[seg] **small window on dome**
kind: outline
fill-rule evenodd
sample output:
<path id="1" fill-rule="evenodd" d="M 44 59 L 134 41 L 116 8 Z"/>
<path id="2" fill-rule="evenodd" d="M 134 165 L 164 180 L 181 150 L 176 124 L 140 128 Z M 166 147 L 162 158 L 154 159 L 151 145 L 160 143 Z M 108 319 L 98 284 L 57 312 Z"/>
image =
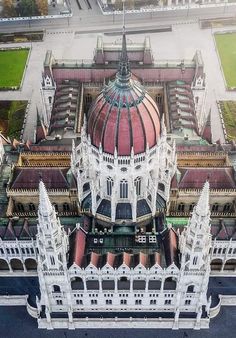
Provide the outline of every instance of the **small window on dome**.
<path id="1" fill-rule="evenodd" d="M 135 170 L 139 170 L 141 167 L 141 165 L 137 165 L 135 168 Z"/>
<path id="2" fill-rule="evenodd" d="M 107 165 L 107 167 L 110 171 L 111 170 L 114 168 L 110 165 Z"/>
<path id="3" fill-rule="evenodd" d="M 123 103 L 123 108 L 126 108 L 127 107 L 126 103 Z"/>
<path id="4" fill-rule="evenodd" d="M 122 167 L 121 170 L 122 172 L 126 172 L 127 170 L 127 168 L 126 167 Z"/>

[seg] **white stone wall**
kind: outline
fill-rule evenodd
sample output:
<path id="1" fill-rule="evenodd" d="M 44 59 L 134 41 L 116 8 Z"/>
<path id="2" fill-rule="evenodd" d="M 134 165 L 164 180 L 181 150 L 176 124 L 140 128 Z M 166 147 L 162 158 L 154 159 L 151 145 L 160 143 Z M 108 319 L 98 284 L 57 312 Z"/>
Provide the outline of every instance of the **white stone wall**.
<path id="1" fill-rule="evenodd" d="M 78 188 L 78 197 L 80 204 L 90 192 L 92 196 L 92 212 L 94 216 L 102 199 L 105 198 L 111 201 L 111 221 L 115 222 L 115 212 L 117 203 L 123 202 L 129 202 L 132 207 L 133 222 L 138 221 L 136 217 L 136 204 L 138 199 L 145 199 L 150 207 L 153 217 L 156 211 L 156 194 L 160 194 L 167 203 L 169 198 L 170 183 L 176 169 L 176 164 L 175 145 L 170 146 L 166 140 L 166 134 L 164 131 L 157 145 L 150 149 L 148 147 L 145 153 L 135 155 L 131 152 L 131 156 L 117 156 L 117 152 L 113 155 L 103 153 L 102 148 L 98 149 L 91 144 L 90 137 L 86 135 L 86 125 L 84 125 L 82 132 L 80 145 L 73 149 L 72 158 L 72 170 L 77 178 Z M 128 185 L 128 193 L 127 198 L 121 198 L 120 193 L 120 183 L 124 179 Z M 113 184 L 112 189 L 112 193 L 108 195 L 107 186 L 107 182 L 108 178 L 112 179 Z M 141 190 L 138 196 L 135 184 L 137 178 L 141 179 Z M 83 191 L 83 186 L 89 183 L 90 190 Z M 100 200 L 96 199 L 99 194 Z M 147 197 L 151 195 L 151 200 Z"/>

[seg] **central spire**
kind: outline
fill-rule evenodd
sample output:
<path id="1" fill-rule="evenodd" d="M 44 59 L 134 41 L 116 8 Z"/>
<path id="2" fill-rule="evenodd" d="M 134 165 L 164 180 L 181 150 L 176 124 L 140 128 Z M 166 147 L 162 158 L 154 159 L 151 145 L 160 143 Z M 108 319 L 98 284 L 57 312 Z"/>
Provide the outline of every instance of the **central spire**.
<path id="1" fill-rule="evenodd" d="M 119 84 L 123 86 L 126 86 L 128 83 L 130 79 L 130 74 L 131 76 L 130 70 L 128 57 L 126 39 L 125 20 L 125 10 L 124 1 L 123 3 L 123 21 L 122 40 L 122 47 L 121 58 L 119 64 L 119 70 L 117 74 L 117 79 Z"/>

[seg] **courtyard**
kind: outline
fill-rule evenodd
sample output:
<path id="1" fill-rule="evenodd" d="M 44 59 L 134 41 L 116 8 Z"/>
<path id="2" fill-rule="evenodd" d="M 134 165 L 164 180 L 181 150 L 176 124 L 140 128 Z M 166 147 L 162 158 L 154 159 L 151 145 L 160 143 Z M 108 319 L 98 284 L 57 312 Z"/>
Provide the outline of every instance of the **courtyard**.
<path id="1" fill-rule="evenodd" d="M 223 118 L 226 130 L 227 135 L 227 139 L 228 141 L 235 140 L 236 138 L 236 101 L 221 101 L 219 102 L 222 113 Z"/>
<path id="2" fill-rule="evenodd" d="M 9 137 L 13 140 L 15 138 L 19 140 L 21 132 L 23 125 L 24 118 L 27 105 L 28 101 L 0 101 L 0 131 L 4 136 Z"/>
<path id="3" fill-rule="evenodd" d="M 228 32 L 230 33 L 219 34 L 215 34 L 215 39 L 217 48 L 225 78 L 226 84 L 228 88 L 236 88 L 236 66 L 235 68 L 236 62 L 236 32 L 234 33 Z"/>
<path id="4" fill-rule="evenodd" d="M 0 50 L 0 90 L 12 89 L 13 86 L 17 90 L 20 86 L 22 78 L 26 64 L 29 52 L 29 48 L 24 48 L 20 49 L 6 49 Z"/>

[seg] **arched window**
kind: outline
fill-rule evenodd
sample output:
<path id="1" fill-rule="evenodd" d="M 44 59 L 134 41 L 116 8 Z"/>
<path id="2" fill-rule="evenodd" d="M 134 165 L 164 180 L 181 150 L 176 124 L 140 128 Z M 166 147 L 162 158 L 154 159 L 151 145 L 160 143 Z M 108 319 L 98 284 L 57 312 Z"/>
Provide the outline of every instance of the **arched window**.
<path id="1" fill-rule="evenodd" d="M 165 185 L 163 183 L 159 183 L 158 185 L 158 189 L 163 192 L 165 192 Z"/>
<path id="2" fill-rule="evenodd" d="M 193 259 L 193 265 L 196 265 L 198 260 L 198 257 L 196 255 Z"/>
<path id="3" fill-rule="evenodd" d="M 137 177 L 134 182 L 136 188 L 136 192 L 137 196 L 140 196 L 141 194 L 141 177 Z"/>
<path id="4" fill-rule="evenodd" d="M 53 285 L 52 289 L 53 287 L 53 292 L 61 292 L 60 288 L 61 287 L 57 285 Z"/>
<path id="5" fill-rule="evenodd" d="M 58 212 L 58 205 L 55 203 L 53 203 L 53 205 L 55 209 L 56 212 Z"/>
<path id="6" fill-rule="evenodd" d="M 120 198 L 128 198 L 128 182 L 124 179 L 120 181 Z"/>
<path id="7" fill-rule="evenodd" d="M 194 291 L 194 285 L 189 285 L 187 289 L 187 293 L 193 293 Z"/>
<path id="8" fill-rule="evenodd" d="M 66 212 L 70 211 L 70 208 L 68 203 L 64 203 L 63 206 L 63 211 Z"/>
<path id="9" fill-rule="evenodd" d="M 53 256 L 50 256 L 51 264 L 51 265 L 55 265 L 55 260 Z"/>
<path id="10" fill-rule="evenodd" d="M 156 97 L 156 100 L 157 104 L 162 104 L 162 96 L 159 92 Z"/>
<path id="11" fill-rule="evenodd" d="M 108 177 L 107 180 L 107 195 L 110 196 L 112 195 L 113 179 L 111 177 Z"/>
<path id="12" fill-rule="evenodd" d="M 191 203 L 189 206 L 189 212 L 193 211 L 195 204 L 196 203 Z"/>
<path id="13" fill-rule="evenodd" d="M 85 101 L 86 105 L 90 104 L 92 102 L 92 98 L 91 94 L 88 93 L 85 97 Z"/>
<path id="14" fill-rule="evenodd" d="M 48 97 L 49 103 L 50 105 L 52 102 L 52 97 L 50 96 Z"/>
<path id="15" fill-rule="evenodd" d="M 184 203 L 180 203 L 178 206 L 178 212 L 184 212 L 185 207 Z"/>
<path id="16" fill-rule="evenodd" d="M 35 205 L 32 203 L 30 203 L 29 206 L 29 211 L 35 211 Z"/>
<path id="17" fill-rule="evenodd" d="M 85 183 L 83 186 L 83 192 L 85 192 L 89 190 L 90 188 L 90 184 L 89 183 Z"/>
<path id="18" fill-rule="evenodd" d="M 223 208 L 223 212 L 226 212 L 224 213 L 229 212 L 231 211 L 231 204 L 230 203 L 226 203 Z"/>
<path id="19" fill-rule="evenodd" d="M 24 210 L 25 212 L 24 207 L 22 203 L 18 203 L 17 206 L 19 212 L 24 212 Z"/>
<path id="20" fill-rule="evenodd" d="M 218 212 L 219 205 L 217 204 L 219 203 L 214 203 L 212 206 L 212 210 L 210 211 L 214 212 Z"/>

